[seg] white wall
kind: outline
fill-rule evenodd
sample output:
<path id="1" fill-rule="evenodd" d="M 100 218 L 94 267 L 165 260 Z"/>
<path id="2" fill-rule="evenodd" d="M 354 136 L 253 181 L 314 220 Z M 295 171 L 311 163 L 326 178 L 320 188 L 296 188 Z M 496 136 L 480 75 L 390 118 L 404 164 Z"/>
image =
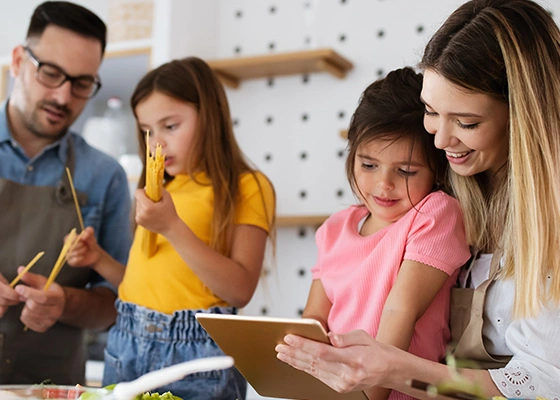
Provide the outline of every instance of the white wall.
<path id="1" fill-rule="evenodd" d="M 213 0 L 209 1 L 191 0 L 154 0 L 154 35 L 153 39 L 155 43 L 152 59 L 154 67 L 174 58 L 179 58 L 191 55 L 196 55 L 202 58 L 213 58 L 216 54 L 216 43 L 218 32 L 216 25 L 218 21 L 217 17 L 218 9 L 221 5 L 220 1 Z"/>
<path id="2" fill-rule="evenodd" d="M 8 1 L 4 1 L 10 5 L 3 3 L 3 10 L 0 14 L 0 56 L 5 56 L 9 55 L 13 47 L 18 44 L 23 43 L 28 26 L 30 18 L 36 6 L 42 3 L 42 0 L 24 0 Z M 88 8 L 97 14 L 103 20 L 107 22 L 109 0 L 74 0 L 74 2 Z"/>

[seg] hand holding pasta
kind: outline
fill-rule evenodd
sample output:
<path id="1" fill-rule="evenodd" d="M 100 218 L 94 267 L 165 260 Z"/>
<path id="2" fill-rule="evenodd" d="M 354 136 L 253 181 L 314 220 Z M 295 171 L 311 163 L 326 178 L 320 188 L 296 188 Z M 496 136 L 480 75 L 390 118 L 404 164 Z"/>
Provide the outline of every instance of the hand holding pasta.
<path id="1" fill-rule="evenodd" d="M 72 267 L 89 267 L 94 265 L 101 259 L 101 250 L 95 236 L 95 230 L 91 227 L 86 227 L 78 237 L 73 247 L 68 251 L 67 258 L 67 263 Z"/>
<path id="2" fill-rule="evenodd" d="M 25 303 L 20 316 L 20 321 L 25 325 L 24 330 L 31 330 L 37 332 L 44 332 L 51 328 L 60 318 L 64 311 L 66 303 L 66 298 L 63 288 L 52 279 L 49 283 L 49 279 L 43 275 L 27 272 L 20 280 L 25 284 L 17 285 L 14 290 L 19 294 L 21 301 Z M 18 271 L 23 270 L 22 266 Z"/>

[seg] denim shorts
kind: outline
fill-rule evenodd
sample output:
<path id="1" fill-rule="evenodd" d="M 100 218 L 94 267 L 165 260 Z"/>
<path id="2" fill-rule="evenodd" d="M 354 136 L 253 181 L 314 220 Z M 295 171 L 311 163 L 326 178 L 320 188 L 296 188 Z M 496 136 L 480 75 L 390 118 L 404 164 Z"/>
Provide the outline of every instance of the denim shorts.
<path id="1" fill-rule="evenodd" d="M 133 380 L 151 371 L 182 362 L 205 357 L 220 356 L 225 355 L 194 318 L 197 312 L 228 314 L 236 314 L 236 308 L 216 307 L 206 310 L 184 310 L 168 314 L 161 313 L 130 303 L 123 302 L 117 299 L 115 304 L 118 314 L 116 322 L 109 332 L 105 354 L 103 385 Z M 246 395 L 247 382 L 234 367 L 227 370 L 212 371 L 188 375 L 184 379 L 152 391 L 162 393 L 168 391 L 186 400 L 244 400 Z"/>

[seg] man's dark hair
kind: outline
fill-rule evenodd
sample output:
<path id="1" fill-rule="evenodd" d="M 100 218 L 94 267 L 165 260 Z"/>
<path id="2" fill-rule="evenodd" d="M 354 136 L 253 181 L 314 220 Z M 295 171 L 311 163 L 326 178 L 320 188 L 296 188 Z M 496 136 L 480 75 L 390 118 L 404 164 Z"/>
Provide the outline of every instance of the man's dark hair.
<path id="1" fill-rule="evenodd" d="M 42 35 L 47 26 L 52 25 L 67 29 L 84 36 L 94 38 L 100 41 L 102 47 L 101 51 L 103 56 L 105 51 L 106 43 L 106 25 L 98 16 L 91 11 L 79 5 L 70 2 L 62 1 L 47 1 L 37 6 L 31 18 L 26 37 L 27 39 L 38 38 Z"/>

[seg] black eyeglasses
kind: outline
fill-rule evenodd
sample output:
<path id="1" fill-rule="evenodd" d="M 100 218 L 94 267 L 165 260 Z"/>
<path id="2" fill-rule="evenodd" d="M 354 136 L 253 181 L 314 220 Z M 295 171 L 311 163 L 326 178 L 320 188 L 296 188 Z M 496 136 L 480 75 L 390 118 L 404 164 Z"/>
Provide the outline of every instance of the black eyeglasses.
<path id="1" fill-rule="evenodd" d="M 78 98 L 85 99 L 91 98 L 98 92 L 101 87 L 101 82 L 99 78 L 89 75 L 83 75 L 74 77 L 69 75 L 59 67 L 50 63 L 42 62 L 37 58 L 28 46 L 23 46 L 24 50 L 28 53 L 30 59 L 37 69 L 35 74 L 37 81 L 46 87 L 51 88 L 57 88 L 63 85 L 66 81 L 70 81 L 71 85 L 71 91 L 72 95 Z"/>

